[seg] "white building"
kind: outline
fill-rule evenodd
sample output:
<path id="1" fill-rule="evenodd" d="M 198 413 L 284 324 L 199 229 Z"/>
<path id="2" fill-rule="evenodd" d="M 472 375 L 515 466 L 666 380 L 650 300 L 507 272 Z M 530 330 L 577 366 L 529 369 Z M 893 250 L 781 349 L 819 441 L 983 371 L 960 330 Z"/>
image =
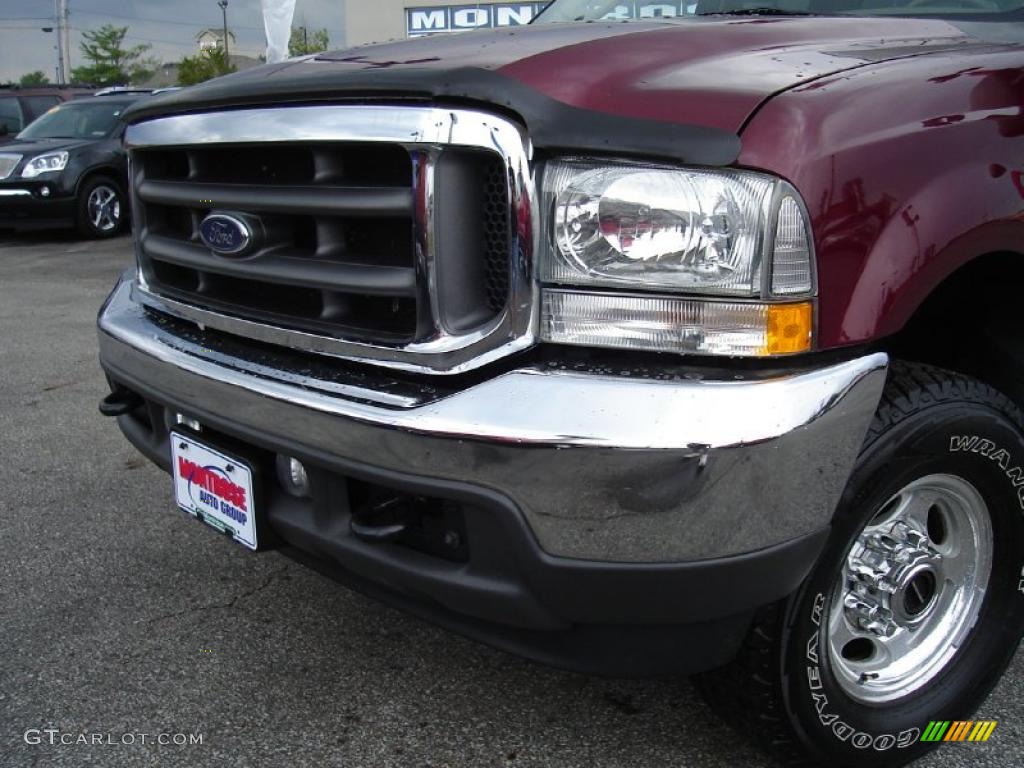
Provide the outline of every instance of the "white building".
<path id="1" fill-rule="evenodd" d="M 223 49 L 223 44 L 224 33 L 222 28 L 208 28 L 199 32 L 195 38 L 200 51 Z M 235 49 L 235 35 L 229 28 L 228 33 L 228 41 L 231 49 Z"/>

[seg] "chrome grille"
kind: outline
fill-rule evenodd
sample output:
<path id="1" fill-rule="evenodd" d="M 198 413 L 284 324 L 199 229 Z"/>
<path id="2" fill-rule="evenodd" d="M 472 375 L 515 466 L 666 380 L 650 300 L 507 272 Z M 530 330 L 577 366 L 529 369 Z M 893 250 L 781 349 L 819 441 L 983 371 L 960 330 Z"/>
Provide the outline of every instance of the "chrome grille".
<path id="1" fill-rule="evenodd" d="M 0 154 L 0 179 L 7 179 L 16 167 L 17 167 L 23 156 L 16 154 Z"/>
<path id="2" fill-rule="evenodd" d="M 529 146 L 516 124 L 484 113 L 434 108 L 345 105 L 232 111 L 159 118 L 128 129 L 141 295 L 152 307 L 217 329 L 271 343 L 404 368 L 446 372 L 465 370 L 532 343 L 533 302 L 529 274 L 532 251 L 533 196 L 529 168 Z M 209 214 L 227 214 L 252 224 L 255 246 L 239 258 L 216 253 L 202 242 L 199 226 Z"/>

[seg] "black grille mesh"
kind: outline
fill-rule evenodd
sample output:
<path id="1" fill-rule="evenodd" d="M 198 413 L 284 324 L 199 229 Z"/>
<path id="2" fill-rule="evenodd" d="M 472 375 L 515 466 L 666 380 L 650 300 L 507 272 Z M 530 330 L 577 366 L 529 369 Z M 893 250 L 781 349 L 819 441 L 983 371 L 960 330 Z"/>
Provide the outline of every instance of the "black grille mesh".
<path id="1" fill-rule="evenodd" d="M 483 200 L 483 224 L 485 248 L 485 274 L 486 296 L 489 309 L 495 313 L 501 312 L 508 300 L 509 286 L 509 264 L 510 214 L 508 192 L 509 186 L 504 162 L 496 158 L 488 163 L 484 177 Z"/>

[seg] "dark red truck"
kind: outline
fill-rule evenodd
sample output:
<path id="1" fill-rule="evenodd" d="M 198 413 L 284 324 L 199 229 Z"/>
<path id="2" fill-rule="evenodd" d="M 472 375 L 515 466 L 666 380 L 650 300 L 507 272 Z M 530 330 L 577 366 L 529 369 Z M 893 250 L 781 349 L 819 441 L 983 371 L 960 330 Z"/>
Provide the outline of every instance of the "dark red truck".
<path id="1" fill-rule="evenodd" d="M 711 703 L 790 760 L 854 766 L 903 765 L 945 738 L 931 722 L 969 722 L 948 733 L 977 741 L 993 733 L 982 704 L 1017 649 L 1024 626 L 1024 329 L 1024 21 L 1020 0 L 774 0 L 647 3 L 557 0 L 529 27 L 405 41 L 286 61 L 138 104 L 127 120 L 138 267 L 125 274 L 99 315 L 100 356 L 112 390 L 100 407 L 141 451 L 172 474 L 179 506 L 252 549 L 276 548 L 361 590 L 464 634 L 544 662 L 602 675 L 695 674 Z"/>

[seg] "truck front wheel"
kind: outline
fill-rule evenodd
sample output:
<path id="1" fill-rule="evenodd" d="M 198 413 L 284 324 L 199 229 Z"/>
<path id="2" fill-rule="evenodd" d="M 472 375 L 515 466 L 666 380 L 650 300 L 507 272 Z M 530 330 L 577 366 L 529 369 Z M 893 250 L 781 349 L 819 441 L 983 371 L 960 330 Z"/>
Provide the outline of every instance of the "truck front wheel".
<path id="1" fill-rule="evenodd" d="M 908 763 L 936 745 L 935 738 L 984 738 L 992 727 L 972 717 L 1011 660 L 1024 630 L 1024 419 L 1009 399 L 976 380 L 922 365 L 894 363 L 880 405 L 834 519 L 829 544 L 800 590 L 787 600 L 760 613 L 739 657 L 731 666 L 702 676 L 697 682 L 714 708 L 748 733 L 768 743 L 787 763 L 840 766 L 894 766 Z M 933 723 L 972 723 L 928 727 Z"/>

